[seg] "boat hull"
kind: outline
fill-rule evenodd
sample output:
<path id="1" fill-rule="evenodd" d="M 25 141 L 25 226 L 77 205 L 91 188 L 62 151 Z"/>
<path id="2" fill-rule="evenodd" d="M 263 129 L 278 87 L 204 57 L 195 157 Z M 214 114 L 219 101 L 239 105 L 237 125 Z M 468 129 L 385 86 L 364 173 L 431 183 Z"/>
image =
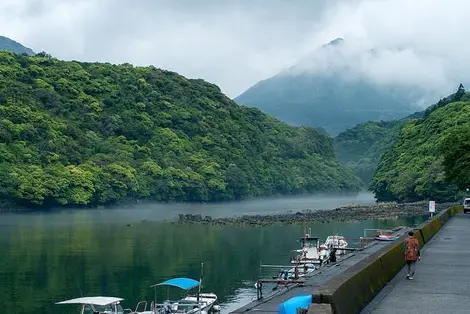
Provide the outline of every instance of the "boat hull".
<path id="1" fill-rule="evenodd" d="M 160 305 L 154 309 L 149 311 L 139 312 L 135 312 L 135 314 L 164 314 L 168 313 L 177 314 L 193 314 L 203 312 L 209 313 L 217 302 L 217 296 L 212 293 L 201 293 L 199 296 L 199 303 L 198 300 L 197 295 L 190 295 L 176 302 L 172 301 L 165 301 L 165 303 Z M 167 306 L 171 311 L 166 310 Z M 196 305 L 199 304 L 199 306 Z"/>
<path id="2" fill-rule="evenodd" d="M 217 300 L 217 296 L 215 294 L 211 293 L 201 293 L 199 297 L 199 302 L 202 306 L 201 305 L 201 309 L 197 308 L 193 308 L 193 309 L 189 311 L 184 313 L 188 314 L 199 313 L 200 310 L 203 311 L 209 312 L 215 304 Z M 197 296 L 188 296 L 181 301 L 184 301 L 197 302 Z M 178 313 L 180 312 L 175 312 Z"/>

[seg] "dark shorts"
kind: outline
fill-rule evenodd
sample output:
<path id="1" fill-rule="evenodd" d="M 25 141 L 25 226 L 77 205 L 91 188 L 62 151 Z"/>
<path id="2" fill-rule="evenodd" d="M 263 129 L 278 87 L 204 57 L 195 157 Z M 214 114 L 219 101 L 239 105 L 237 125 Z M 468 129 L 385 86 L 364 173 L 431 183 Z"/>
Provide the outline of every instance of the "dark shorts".
<path id="1" fill-rule="evenodd" d="M 415 259 L 414 261 L 409 260 L 411 261 L 406 261 L 407 265 L 411 265 L 412 263 L 416 263 Z"/>

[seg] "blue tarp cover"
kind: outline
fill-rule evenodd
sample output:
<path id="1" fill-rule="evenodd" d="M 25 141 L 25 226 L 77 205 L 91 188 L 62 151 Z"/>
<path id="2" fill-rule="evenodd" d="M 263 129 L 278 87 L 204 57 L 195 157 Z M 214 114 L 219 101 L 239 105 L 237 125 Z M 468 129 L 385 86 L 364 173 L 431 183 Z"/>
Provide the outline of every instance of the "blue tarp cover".
<path id="1" fill-rule="evenodd" d="M 299 295 L 292 298 L 279 305 L 279 309 L 278 313 L 281 314 L 295 314 L 297 313 L 297 309 L 300 308 L 307 309 L 310 303 L 312 303 L 312 295 L 310 294 L 306 294 L 302 295 Z"/>
<path id="2" fill-rule="evenodd" d="M 177 287 L 181 289 L 187 290 L 199 286 L 199 281 L 193 280 L 195 279 L 185 278 L 174 278 L 152 286 L 152 287 L 165 285 Z"/>

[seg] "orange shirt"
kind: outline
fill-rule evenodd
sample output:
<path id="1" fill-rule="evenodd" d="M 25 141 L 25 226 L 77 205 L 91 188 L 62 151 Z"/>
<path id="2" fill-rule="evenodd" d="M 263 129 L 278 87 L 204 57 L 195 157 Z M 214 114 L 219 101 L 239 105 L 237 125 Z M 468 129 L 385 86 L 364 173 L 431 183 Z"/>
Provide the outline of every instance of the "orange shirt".
<path id="1" fill-rule="evenodd" d="M 416 261 L 418 258 L 420 253 L 419 252 L 419 241 L 413 237 L 408 237 L 405 241 L 405 253 L 404 253 L 406 262 L 407 261 Z"/>

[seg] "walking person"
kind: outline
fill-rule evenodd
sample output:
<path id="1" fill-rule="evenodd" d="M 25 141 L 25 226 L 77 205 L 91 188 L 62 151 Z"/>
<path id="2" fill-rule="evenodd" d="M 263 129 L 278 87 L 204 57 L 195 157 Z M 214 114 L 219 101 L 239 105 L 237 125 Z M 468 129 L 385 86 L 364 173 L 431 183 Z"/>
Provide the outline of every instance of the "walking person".
<path id="1" fill-rule="evenodd" d="M 413 231 L 410 231 L 407 238 L 405 239 L 404 244 L 404 255 L 407 266 L 407 274 L 406 279 L 411 280 L 413 280 L 413 278 L 415 271 L 415 265 L 418 260 L 420 260 L 420 253 L 419 242 L 415 237 L 414 239 L 414 235 Z"/>

